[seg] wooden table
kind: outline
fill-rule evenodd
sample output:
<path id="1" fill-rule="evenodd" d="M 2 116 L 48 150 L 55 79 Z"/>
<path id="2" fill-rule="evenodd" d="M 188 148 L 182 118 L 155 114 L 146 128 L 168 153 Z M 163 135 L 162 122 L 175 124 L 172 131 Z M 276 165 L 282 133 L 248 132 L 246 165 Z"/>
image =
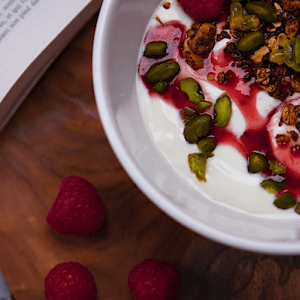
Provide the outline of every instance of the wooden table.
<path id="1" fill-rule="evenodd" d="M 168 217 L 150 202 L 134 184 L 125 172 L 115 156 L 107 140 L 98 115 L 93 92 L 91 69 L 91 58 L 93 38 L 97 17 L 96 15 L 72 42 L 41 80 L 2 132 L 0 138 L 1 199 L 0 206 L 0 268 L 16 300 L 43 300 L 44 279 L 51 268 L 58 263 L 69 261 L 77 261 L 89 268 L 96 280 L 100 300 L 132 300 L 127 285 L 127 274 L 136 263 L 150 257 L 166 260 L 176 265 L 181 272 L 183 281 L 181 294 L 179 299 L 183 300 L 253 300 L 287 300 L 300 299 L 300 256 L 274 256 L 251 253 L 221 245 L 191 232 Z M 45 217 L 57 194 L 60 181 L 65 177 L 72 174 L 82 176 L 95 185 L 105 202 L 107 215 L 103 229 L 93 236 L 82 238 L 61 235 L 51 230 L 45 221 Z"/>

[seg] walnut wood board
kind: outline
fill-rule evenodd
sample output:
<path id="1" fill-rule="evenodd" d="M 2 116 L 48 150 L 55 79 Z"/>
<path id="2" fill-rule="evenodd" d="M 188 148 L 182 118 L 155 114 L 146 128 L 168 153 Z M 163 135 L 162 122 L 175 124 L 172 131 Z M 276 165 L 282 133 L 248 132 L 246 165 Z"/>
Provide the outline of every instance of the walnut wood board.
<path id="1" fill-rule="evenodd" d="M 95 16 L 70 44 L 41 80 L 0 135 L 0 166 L 1 172 L 0 189 L 1 193 L 0 210 L 0 268 L 16 300 L 44 300 L 44 279 L 50 269 L 58 263 L 69 261 L 78 261 L 90 269 L 97 284 L 99 300 L 128 300 L 132 299 L 127 286 L 127 274 L 135 264 L 149 257 L 165 260 L 175 264 L 182 273 L 182 287 L 179 300 L 243 300 L 247 299 L 264 300 L 298 300 L 300 296 L 300 256 L 274 256 L 252 253 L 221 245 L 196 234 L 181 226 L 154 206 L 133 183 L 116 158 L 107 140 L 100 121 L 95 103 L 92 84 L 91 55 L 97 16 Z M 45 221 L 45 217 L 57 194 L 60 181 L 65 177 L 72 174 L 82 176 L 95 185 L 105 203 L 107 215 L 104 226 L 100 232 L 90 237 L 82 238 L 61 235 L 51 230 Z"/>

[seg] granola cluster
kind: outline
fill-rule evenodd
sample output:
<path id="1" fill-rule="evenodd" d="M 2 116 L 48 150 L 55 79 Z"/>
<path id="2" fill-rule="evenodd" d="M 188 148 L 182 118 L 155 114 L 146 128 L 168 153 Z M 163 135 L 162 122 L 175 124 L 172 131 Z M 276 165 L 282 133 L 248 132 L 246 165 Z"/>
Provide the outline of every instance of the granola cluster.
<path id="1" fill-rule="evenodd" d="M 254 78 L 256 82 L 261 89 L 266 91 L 275 98 L 283 101 L 288 97 L 296 92 L 300 92 L 300 66 L 298 62 L 294 63 L 291 49 L 295 45 L 295 40 L 300 31 L 299 27 L 300 17 L 300 1 L 282 0 L 269 0 L 261 1 L 258 5 L 262 4 L 265 11 L 266 18 L 255 15 L 255 8 L 249 7 L 257 4 L 257 2 L 247 2 L 243 0 L 240 2 L 233 2 L 225 1 L 223 5 L 223 11 L 228 11 L 229 15 L 226 24 L 221 32 L 217 34 L 215 24 L 209 23 L 194 23 L 189 31 L 187 31 L 187 37 L 183 45 L 183 55 L 186 59 L 187 63 L 197 70 L 203 68 L 204 64 L 203 61 L 208 55 L 214 46 L 215 42 L 226 38 L 230 39 L 223 51 L 234 60 L 235 66 L 242 68 L 245 72 L 245 82 Z M 232 74 L 222 73 L 217 76 L 218 81 L 224 85 Z M 262 42 L 253 49 L 245 49 L 257 41 L 259 34 L 262 36 Z M 253 35 L 253 40 L 245 41 L 243 46 L 239 45 L 241 40 L 250 37 L 249 32 Z M 257 33 L 256 37 L 253 33 Z"/>
<path id="2" fill-rule="evenodd" d="M 289 128 L 285 134 L 277 134 L 275 138 L 277 143 L 280 146 L 288 145 L 291 142 L 295 142 L 291 144 L 291 151 L 294 152 L 299 152 L 300 148 L 299 140 L 300 124 L 300 105 L 295 105 L 292 103 L 287 103 L 283 108 L 281 114 L 281 116 L 279 125 L 280 127 L 282 123 L 289 126 Z"/>
<path id="3" fill-rule="evenodd" d="M 204 58 L 208 56 L 208 55 L 212 50 L 215 45 L 216 29 L 216 25 L 209 23 L 204 23 L 202 24 L 197 22 L 192 25 L 191 29 L 187 31 L 187 37 L 184 42 L 183 47 L 182 55 L 186 58 L 187 63 L 193 67 L 196 70 L 203 68 L 204 64 Z"/>

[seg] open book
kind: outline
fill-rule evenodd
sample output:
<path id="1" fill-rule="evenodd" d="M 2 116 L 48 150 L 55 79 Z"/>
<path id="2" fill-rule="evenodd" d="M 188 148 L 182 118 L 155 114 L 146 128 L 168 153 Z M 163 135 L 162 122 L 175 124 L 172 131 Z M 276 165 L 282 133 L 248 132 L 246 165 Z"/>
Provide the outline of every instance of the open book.
<path id="1" fill-rule="evenodd" d="M 102 0 L 0 0 L 0 79 L 0 130 L 1 130 L 43 74 L 54 60 L 75 35 L 83 26 L 100 8 Z"/>

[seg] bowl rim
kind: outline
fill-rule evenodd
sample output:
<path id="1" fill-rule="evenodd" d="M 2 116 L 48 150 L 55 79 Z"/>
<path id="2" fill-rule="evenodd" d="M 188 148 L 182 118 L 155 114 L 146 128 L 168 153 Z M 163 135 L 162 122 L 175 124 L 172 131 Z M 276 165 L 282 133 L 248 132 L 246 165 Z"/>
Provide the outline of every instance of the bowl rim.
<path id="1" fill-rule="evenodd" d="M 167 215 L 180 224 L 194 232 L 216 242 L 224 244 L 228 246 L 237 248 L 248 251 L 270 254 L 276 254 L 291 255 L 300 253 L 300 244 L 297 240 L 289 242 L 277 241 L 265 241 L 249 238 L 242 237 L 213 228 L 194 218 L 188 215 L 178 208 L 174 206 L 167 200 L 167 196 L 158 190 L 147 178 L 130 153 L 128 148 L 122 142 L 122 137 L 115 118 L 111 116 L 109 106 L 105 99 L 107 99 L 104 72 L 100 72 L 104 67 L 103 63 L 105 59 L 104 50 L 107 45 L 105 42 L 113 6 L 117 1 L 121 4 L 121 0 L 116 1 L 104 1 L 99 14 L 94 37 L 92 59 L 92 68 L 93 86 L 98 113 L 107 138 L 117 158 L 124 169 L 131 179 L 136 185 L 146 196 L 154 204 Z"/>

